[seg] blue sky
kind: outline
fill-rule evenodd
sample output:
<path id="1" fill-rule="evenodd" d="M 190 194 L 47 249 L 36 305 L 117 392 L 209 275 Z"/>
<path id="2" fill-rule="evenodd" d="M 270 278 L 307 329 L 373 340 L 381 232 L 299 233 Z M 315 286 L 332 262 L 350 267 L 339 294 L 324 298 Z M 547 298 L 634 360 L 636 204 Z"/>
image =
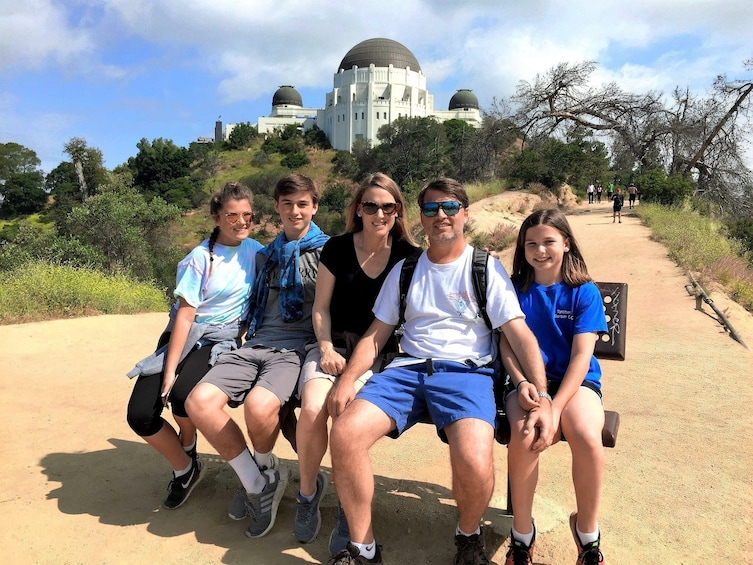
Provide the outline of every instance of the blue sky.
<path id="1" fill-rule="evenodd" d="M 677 85 L 703 95 L 720 73 L 732 78 L 750 77 L 742 62 L 753 57 L 752 0 L 582 0 L 575 2 L 560 0 L 384 0 L 378 2 L 310 0 L 0 0 L 0 142 L 17 142 L 37 152 L 46 173 L 66 158 L 61 148 L 72 137 L 81 137 L 102 152 L 109 169 L 135 155 L 138 140 L 165 137 L 184 147 L 201 136 L 213 137 L 214 122 L 220 114 L 224 123 L 252 122 L 271 112 L 271 97 L 280 85 L 295 85 L 307 107 L 322 107 L 339 63 L 350 48 L 368 38 L 385 37 L 401 42 L 417 56 L 438 109 L 445 109 L 457 88 L 471 88 L 484 109 L 489 107 L 493 98 L 510 97 L 519 81 L 530 80 L 561 62 L 598 61 L 595 83 L 615 81 L 622 89 L 640 94 L 652 89 L 669 93 Z"/>

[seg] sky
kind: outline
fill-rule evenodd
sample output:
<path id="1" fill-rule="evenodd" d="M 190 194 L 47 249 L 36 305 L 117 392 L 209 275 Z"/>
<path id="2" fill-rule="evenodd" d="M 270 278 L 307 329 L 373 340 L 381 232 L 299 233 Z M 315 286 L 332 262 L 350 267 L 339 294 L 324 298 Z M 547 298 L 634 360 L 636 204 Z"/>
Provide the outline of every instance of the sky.
<path id="1" fill-rule="evenodd" d="M 743 61 L 753 59 L 753 0 L 460 0 L 383 0 L 379 2 L 307 0 L 0 0 L 0 143 L 15 142 L 36 151 L 46 173 L 68 158 L 62 148 L 73 136 L 102 151 L 106 167 L 114 168 L 136 154 L 138 140 L 164 138 L 186 147 L 200 137 L 213 138 L 215 120 L 256 123 L 258 117 L 270 114 L 273 93 L 282 85 L 292 85 L 301 93 L 305 107 L 322 108 L 342 58 L 353 46 L 367 39 L 385 37 L 405 45 L 418 59 L 437 109 L 445 110 L 457 89 L 472 88 L 482 109 L 489 109 L 493 100 L 511 97 L 520 81 L 531 81 L 559 63 L 598 62 L 593 86 L 613 81 L 626 92 L 643 93 L 653 90 L 669 94 L 677 85 L 703 96 L 717 77 L 750 78 Z"/>

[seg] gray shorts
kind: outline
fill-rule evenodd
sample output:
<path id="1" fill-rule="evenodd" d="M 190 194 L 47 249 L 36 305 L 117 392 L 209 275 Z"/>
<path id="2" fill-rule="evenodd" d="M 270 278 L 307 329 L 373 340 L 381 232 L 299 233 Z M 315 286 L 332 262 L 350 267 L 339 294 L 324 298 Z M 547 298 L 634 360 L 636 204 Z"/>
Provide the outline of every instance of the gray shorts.
<path id="1" fill-rule="evenodd" d="M 298 395 L 300 398 L 304 386 L 308 381 L 319 378 L 327 379 L 334 384 L 336 377 L 330 374 L 323 372 L 320 366 L 321 354 L 317 343 L 307 347 L 307 353 L 301 369 L 298 390 Z M 362 385 L 375 373 L 380 371 L 384 363 L 384 357 L 379 355 L 370 370 L 367 371 L 356 380 Z M 345 348 L 334 348 L 339 354 L 345 356 Z"/>
<path id="2" fill-rule="evenodd" d="M 300 354 L 293 350 L 281 350 L 255 345 L 241 348 L 220 355 L 217 363 L 204 377 L 200 382 L 213 384 L 225 393 L 229 399 L 228 406 L 235 407 L 241 405 L 252 388 L 259 385 L 277 396 L 281 404 L 287 402 L 296 389 L 302 361 Z"/>

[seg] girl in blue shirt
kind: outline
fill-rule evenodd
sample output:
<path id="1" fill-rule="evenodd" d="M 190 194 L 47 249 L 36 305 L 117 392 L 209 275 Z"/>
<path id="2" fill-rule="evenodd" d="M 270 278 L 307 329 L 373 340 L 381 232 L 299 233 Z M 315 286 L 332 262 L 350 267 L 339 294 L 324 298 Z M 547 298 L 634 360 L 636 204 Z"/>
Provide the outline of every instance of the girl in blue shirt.
<path id="1" fill-rule="evenodd" d="M 537 337 L 546 368 L 555 441 L 564 433 L 572 454 L 572 472 L 577 508 L 570 516 L 570 526 L 578 552 L 577 565 L 604 563 L 600 548 L 600 534 L 597 522 L 603 481 L 604 457 L 601 432 L 605 421 L 601 395 L 601 368 L 593 353 L 599 333 L 608 330 L 600 291 L 590 277 L 584 260 L 565 215 L 556 208 L 535 211 L 523 221 L 517 240 L 511 276 L 529 327 Z M 531 559 L 535 533 L 531 513 L 538 472 L 538 454 L 529 448 L 534 439 L 521 433 L 528 412 L 539 409 L 539 395 L 532 383 L 527 381 L 503 343 L 503 358 L 515 391 L 508 397 L 507 408 L 513 431 L 508 460 L 515 513 L 508 563 L 519 563 L 521 557 Z"/>
<path id="2" fill-rule="evenodd" d="M 184 503 L 200 478 L 201 466 L 196 449 L 196 428 L 186 413 L 185 401 L 190 392 L 209 370 L 219 354 L 238 347 L 248 313 L 248 299 L 256 273 L 256 254 L 263 246 L 249 237 L 253 218 L 251 190 L 237 182 L 229 182 L 210 200 L 210 213 L 216 225 L 209 238 L 198 245 L 178 264 L 175 294 L 177 301 L 170 315 L 170 321 L 161 338 L 156 353 L 138 363 L 128 376 L 137 378 L 128 406 L 127 420 L 133 430 L 167 459 L 173 469 L 173 477 L 168 486 L 168 495 L 163 503 L 164 508 L 175 509 Z M 161 416 L 163 409 L 170 405 L 179 433 Z"/>

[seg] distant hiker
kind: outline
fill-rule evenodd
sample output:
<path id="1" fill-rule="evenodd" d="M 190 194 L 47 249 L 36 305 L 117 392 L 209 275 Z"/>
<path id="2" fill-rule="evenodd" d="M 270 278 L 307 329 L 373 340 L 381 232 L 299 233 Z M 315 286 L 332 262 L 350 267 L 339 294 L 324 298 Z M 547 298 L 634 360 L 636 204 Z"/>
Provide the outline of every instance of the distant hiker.
<path id="1" fill-rule="evenodd" d="M 630 209 L 634 208 L 636 197 L 638 190 L 636 186 L 632 183 L 631 183 L 628 188 L 629 202 L 629 207 Z"/>
<path id="2" fill-rule="evenodd" d="M 613 202 L 613 224 L 616 218 L 621 224 L 621 210 L 624 205 L 624 196 L 622 193 L 622 188 L 618 187 L 616 192 L 611 198 Z"/>

